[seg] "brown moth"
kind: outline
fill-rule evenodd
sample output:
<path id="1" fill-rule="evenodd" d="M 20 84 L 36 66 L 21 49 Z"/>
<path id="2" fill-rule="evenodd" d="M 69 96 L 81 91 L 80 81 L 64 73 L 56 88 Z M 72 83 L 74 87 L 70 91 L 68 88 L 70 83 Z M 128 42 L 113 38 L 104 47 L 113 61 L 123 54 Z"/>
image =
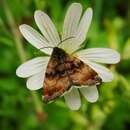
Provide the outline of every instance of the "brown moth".
<path id="1" fill-rule="evenodd" d="M 47 103 L 50 101 L 51 101 L 62 95 L 71 88 L 72 85 L 75 85 L 80 87 L 82 85 L 89 85 L 91 88 L 91 85 L 97 85 L 101 84 L 102 80 L 94 70 L 86 64 L 74 56 L 72 55 L 67 54 L 63 49 L 56 47 L 54 47 L 53 50 L 51 57 L 48 63 L 45 75 L 45 77 L 43 85 L 43 101 Z"/>

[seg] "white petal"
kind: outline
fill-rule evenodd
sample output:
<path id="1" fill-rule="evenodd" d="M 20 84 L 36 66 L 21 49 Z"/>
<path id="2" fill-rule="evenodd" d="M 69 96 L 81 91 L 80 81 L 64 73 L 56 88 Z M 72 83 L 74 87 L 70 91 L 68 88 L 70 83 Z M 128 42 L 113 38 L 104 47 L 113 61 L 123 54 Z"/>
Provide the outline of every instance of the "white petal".
<path id="1" fill-rule="evenodd" d="M 78 49 L 79 45 L 77 44 L 76 43 L 76 38 L 75 40 L 76 36 L 78 27 L 80 19 L 82 12 L 82 7 L 80 3 L 73 3 L 69 8 L 66 14 L 64 22 L 63 31 L 62 41 L 64 40 L 66 41 L 62 42 L 63 43 L 59 46 L 62 48 L 67 51 L 67 52 L 71 54 L 73 52 Z M 68 40 L 65 40 L 66 38 Z M 69 38 L 71 39 L 68 39 Z"/>
<path id="2" fill-rule="evenodd" d="M 33 90 L 37 90 L 43 87 L 44 75 L 46 73 L 42 72 L 40 73 L 39 73 L 33 76 L 28 78 L 26 84 L 28 89 Z"/>
<path id="3" fill-rule="evenodd" d="M 91 48 L 93 49 L 88 49 L 82 50 L 78 52 L 77 53 L 77 54 L 81 59 L 82 57 L 87 59 L 88 60 L 101 63 L 114 64 L 119 62 L 120 60 L 120 54 L 116 51 L 112 49 L 104 48 Z"/>
<path id="4" fill-rule="evenodd" d="M 27 41 L 31 44 L 38 49 L 43 48 L 45 48 L 40 50 L 48 54 L 51 54 L 52 50 L 53 49 L 48 48 L 50 49 L 46 48 L 43 47 L 48 47 L 48 44 L 44 37 L 34 29 L 32 27 L 25 24 L 19 26 L 20 30 L 20 31 Z"/>
<path id="5" fill-rule="evenodd" d="M 82 12 L 82 7 L 80 3 L 73 3 L 69 8 L 66 14 L 64 22 L 63 31 L 63 39 L 65 39 L 72 36 L 75 36 L 79 22 Z"/>
<path id="6" fill-rule="evenodd" d="M 68 39 L 62 42 L 62 43 L 58 46 L 67 52 L 68 54 L 72 54 L 73 52 L 79 48 L 80 47 L 75 44 L 76 43 L 76 39 L 75 38 L 71 38 L 69 39 Z"/>
<path id="7" fill-rule="evenodd" d="M 78 92 L 77 88 L 73 87 L 73 89 L 64 95 L 65 101 L 68 106 L 71 110 L 78 110 L 79 109 L 81 104 L 79 92 Z"/>
<path id="8" fill-rule="evenodd" d="M 103 66 L 93 62 L 91 62 L 85 59 L 85 60 L 82 58 L 83 59 L 79 58 L 83 61 L 93 69 L 97 72 L 102 79 L 103 82 L 111 82 L 114 78 L 113 74 L 110 70 Z"/>
<path id="9" fill-rule="evenodd" d="M 77 33 L 76 37 L 77 41 L 77 45 L 78 43 L 79 45 L 84 42 L 84 41 L 86 38 L 87 33 L 90 25 L 91 24 L 92 16 L 93 13 L 91 8 L 88 8 L 85 12 L 83 16 L 82 17 L 81 21 L 80 21 Z"/>
<path id="10" fill-rule="evenodd" d="M 97 101 L 99 96 L 98 91 L 96 86 L 88 86 L 80 88 L 80 91 L 86 99 L 90 102 L 92 102 L 92 103 Z"/>
<path id="11" fill-rule="evenodd" d="M 43 12 L 39 10 L 37 11 L 35 11 L 34 17 L 37 25 L 43 34 L 46 39 L 48 40 L 49 44 L 53 46 L 53 47 L 57 45 L 60 41 L 59 35 L 53 23 L 49 17 L 48 15 Z"/>
<path id="12" fill-rule="evenodd" d="M 17 76 L 24 78 L 31 76 L 44 70 L 46 70 L 47 65 L 49 60 L 49 57 L 38 57 L 36 58 L 35 58 L 24 63 L 17 68 L 16 72 Z"/>
<path id="13" fill-rule="evenodd" d="M 66 40 L 63 44 L 62 42 L 61 48 L 65 49 L 66 51 L 71 53 L 75 51 L 79 48 L 80 44 L 83 43 L 86 38 L 87 33 L 90 25 L 91 24 L 92 16 L 92 9 L 90 8 L 88 8 L 85 12 L 80 21 L 78 24 L 78 27 L 76 24 L 75 28 L 73 25 L 73 29 L 74 28 L 76 29 L 75 33 L 72 33 L 73 32 L 70 27 L 71 27 L 70 23 L 75 21 L 71 21 L 71 18 L 72 17 L 73 19 L 74 15 L 73 17 L 72 15 L 70 18 L 66 18 L 68 22 L 65 26 L 64 24 L 64 28 L 66 27 L 66 30 L 64 29 L 64 39 L 70 37 L 75 37 L 71 39 L 73 40 L 69 39 L 71 40 Z M 80 13 L 81 16 L 82 10 L 81 8 L 79 11 L 79 12 L 78 16 Z M 75 14 L 76 15 L 77 12 L 75 11 L 76 13 L 72 12 L 74 13 L 69 15 L 71 15 Z M 71 31 L 71 36 L 67 31 L 69 30 L 70 33 Z M 73 8 L 77 6 L 75 6 L 73 7 L 72 5 Z M 80 18 L 79 16 L 77 17 Z"/>

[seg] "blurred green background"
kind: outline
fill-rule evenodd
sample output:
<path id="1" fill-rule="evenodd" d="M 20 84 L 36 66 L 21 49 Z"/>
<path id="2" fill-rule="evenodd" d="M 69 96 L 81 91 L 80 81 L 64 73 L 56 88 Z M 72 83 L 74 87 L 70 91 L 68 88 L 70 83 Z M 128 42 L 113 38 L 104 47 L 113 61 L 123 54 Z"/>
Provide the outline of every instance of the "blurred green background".
<path id="1" fill-rule="evenodd" d="M 130 1 L 128 0 L 58 0 L 0 0 L 0 130 L 130 130 Z M 82 106 L 79 111 L 71 111 L 65 104 L 63 99 L 59 99 L 54 103 L 47 105 L 43 104 L 41 100 L 41 90 L 34 92 L 29 91 L 26 87 L 26 81 L 16 76 L 15 72 L 17 67 L 23 62 L 28 59 L 35 57 L 42 54 L 38 50 L 33 47 L 23 38 L 18 29 L 18 25 L 25 23 L 31 25 L 37 29 L 33 16 L 35 10 L 40 9 L 45 11 L 52 19 L 61 33 L 62 25 L 65 13 L 68 7 L 72 2 L 79 2 L 83 4 L 84 10 L 88 7 L 92 7 L 94 11 L 94 15 L 92 23 L 85 43 L 84 42 L 85 47 L 107 47 L 115 49 L 120 52 L 121 56 L 121 62 L 115 66 L 107 66 L 112 70 L 115 75 L 115 79 L 113 82 L 101 85 L 99 88 L 100 97 L 97 102 L 93 104 L 89 103 L 82 97 Z"/>

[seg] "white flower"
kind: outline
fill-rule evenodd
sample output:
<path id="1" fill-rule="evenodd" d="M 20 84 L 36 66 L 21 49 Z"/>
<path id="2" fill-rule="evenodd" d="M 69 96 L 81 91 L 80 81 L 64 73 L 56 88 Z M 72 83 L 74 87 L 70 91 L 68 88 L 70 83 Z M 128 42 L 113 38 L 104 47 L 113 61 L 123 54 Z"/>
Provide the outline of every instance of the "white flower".
<path id="1" fill-rule="evenodd" d="M 67 39 L 65 38 L 74 37 L 70 39 L 65 41 L 61 44 L 60 43 L 60 48 L 64 49 L 67 53 L 71 54 L 71 53 L 76 51 L 85 40 L 86 39 L 86 35 L 92 19 L 92 10 L 93 9 L 89 8 L 85 11 L 83 15 L 82 14 L 82 8 L 81 4 L 77 3 L 73 3 L 69 8 L 65 17 L 63 28 L 62 36 L 62 40 Z M 41 32 L 42 32 L 43 36 L 31 27 L 27 25 L 24 24 L 20 26 L 20 30 L 23 35 L 28 42 L 38 49 L 42 48 L 41 50 L 49 55 L 53 52 L 51 48 L 43 48 L 45 47 L 49 46 L 56 47 L 60 41 L 61 41 L 58 33 L 53 23 L 49 17 L 48 15 L 43 12 L 38 10 L 39 11 L 36 11 L 34 15 L 35 21 Z M 105 67 L 97 63 L 99 63 L 114 64 L 119 62 L 120 61 L 120 57 L 119 53 L 114 50 L 110 49 L 102 48 L 95 48 L 91 49 L 87 49 L 76 52 L 77 57 L 85 63 L 95 70 L 102 79 L 103 82 L 109 82 L 113 80 L 113 74 Z M 43 87 L 44 76 L 46 69 L 50 56 L 44 56 L 42 57 L 38 57 L 28 61 L 23 64 L 16 70 L 16 74 L 20 77 L 25 78 L 27 78 L 27 88 L 31 90 L 35 90 L 39 89 Z M 64 98 L 65 96 L 65 101 L 69 107 L 73 110 L 78 110 L 81 104 L 79 90 L 83 96 L 90 102 L 94 102 L 97 101 L 98 97 L 99 97 L 97 87 L 95 86 L 87 87 L 89 86 L 81 86 L 80 88 L 76 88 L 76 86 L 72 86 L 72 89 L 66 93 L 65 92 Z"/>

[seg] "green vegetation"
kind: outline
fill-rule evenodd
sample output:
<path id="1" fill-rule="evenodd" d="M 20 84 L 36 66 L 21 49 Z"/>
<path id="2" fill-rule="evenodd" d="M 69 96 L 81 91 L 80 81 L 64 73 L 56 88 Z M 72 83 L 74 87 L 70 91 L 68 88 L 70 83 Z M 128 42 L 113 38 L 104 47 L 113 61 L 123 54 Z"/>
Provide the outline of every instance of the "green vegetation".
<path id="1" fill-rule="evenodd" d="M 32 92 L 26 88 L 25 79 L 22 79 L 16 76 L 15 72 L 17 67 L 23 62 L 28 59 L 30 59 L 39 55 L 43 55 L 38 50 L 33 47 L 23 38 L 18 29 L 18 25 L 25 23 L 31 25 L 37 29 L 33 16 L 35 10 L 40 9 L 46 12 L 52 19 L 56 25 L 60 32 L 61 32 L 64 16 L 68 6 L 74 1 L 72 0 L 4 0 L 0 0 L 0 70 L 0 129 L 3 130 L 72 130 L 130 130 L 130 1 L 126 0 L 74 0 L 77 2 L 81 2 L 84 8 L 85 9 L 90 6 L 94 9 L 94 15 L 92 23 L 85 44 L 84 42 L 85 47 L 107 47 L 115 49 L 120 52 L 121 56 L 121 61 L 119 64 L 110 66 L 109 67 L 115 75 L 115 80 L 110 83 L 102 84 L 99 88 L 100 96 L 99 101 L 93 104 L 89 103 L 82 97 L 82 106 L 79 111 L 71 111 L 65 104 L 62 98 L 58 100 L 54 103 L 47 105 L 42 103 L 41 99 L 42 91 L 38 91 Z"/>

